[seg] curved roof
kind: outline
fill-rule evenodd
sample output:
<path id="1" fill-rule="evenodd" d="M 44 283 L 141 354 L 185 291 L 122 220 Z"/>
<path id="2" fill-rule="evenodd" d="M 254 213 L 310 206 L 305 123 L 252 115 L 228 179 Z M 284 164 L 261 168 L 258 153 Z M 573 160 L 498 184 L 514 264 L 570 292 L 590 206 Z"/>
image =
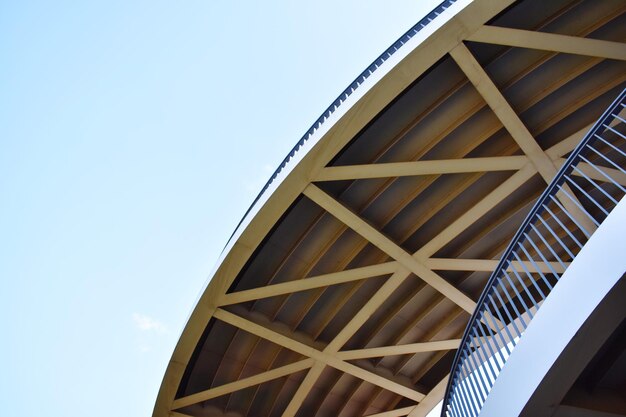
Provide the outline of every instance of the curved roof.
<path id="1" fill-rule="evenodd" d="M 626 6 L 621 0 L 526 0 L 518 1 L 460 0 L 446 2 L 429 23 L 404 40 L 346 95 L 305 135 L 247 214 L 232 237 L 213 276 L 196 305 L 171 359 L 155 407 L 154 416 L 186 415 L 193 416 L 424 416 L 441 399 L 456 346 L 490 272 L 530 207 L 590 125 L 626 83 Z"/>

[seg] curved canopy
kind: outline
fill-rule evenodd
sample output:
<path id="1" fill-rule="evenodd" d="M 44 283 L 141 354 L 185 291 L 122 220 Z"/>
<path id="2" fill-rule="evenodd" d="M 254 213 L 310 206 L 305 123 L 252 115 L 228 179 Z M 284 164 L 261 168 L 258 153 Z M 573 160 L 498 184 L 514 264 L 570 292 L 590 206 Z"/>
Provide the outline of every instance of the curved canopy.
<path id="1" fill-rule="evenodd" d="M 427 25 L 404 40 L 395 53 L 383 63 L 319 123 L 256 202 L 232 238 L 219 265 L 191 315 L 170 362 L 155 407 L 154 416 L 425 416 L 442 398 L 454 351 L 488 276 L 528 210 L 588 128 L 626 84 L 626 6 L 622 0 L 523 0 L 517 1 L 462 0 L 446 2 Z M 624 175 L 614 174 L 625 185 Z"/>

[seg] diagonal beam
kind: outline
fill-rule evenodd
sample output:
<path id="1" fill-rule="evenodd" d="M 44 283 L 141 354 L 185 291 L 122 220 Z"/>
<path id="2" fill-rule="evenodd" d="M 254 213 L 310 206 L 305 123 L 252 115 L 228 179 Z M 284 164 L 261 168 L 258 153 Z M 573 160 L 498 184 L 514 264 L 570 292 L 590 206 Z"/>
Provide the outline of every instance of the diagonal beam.
<path id="1" fill-rule="evenodd" d="M 384 303 L 394 290 L 398 288 L 402 283 L 410 274 L 410 272 L 402 268 L 395 273 L 388 279 L 353 317 L 326 347 L 325 352 L 337 352 L 349 339 L 367 320 L 375 312 L 378 307 Z"/>
<path id="2" fill-rule="evenodd" d="M 429 258 L 424 261 L 426 266 L 434 270 L 491 272 L 495 270 L 500 260 L 482 259 L 469 259 L 447 258 Z M 540 272 L 547 273 L 551 273 L 555 271 L 562 274 L 566 269 L 558 262 L 553 261 L 548 263 L 541 261 L 534 261 Z M 523 261 L 523 265 L 531 272 L 537 272 L 535 265 L 529 261 Z M 518 270 L 522 270 L 522 265 L 517 261 L 513 261 L 511 265 Z M 569 262 L 564 264 L 568 266 Z M 507 270 L 511 270 L 510 266 Z"/>
<path id="3" fill-rule="evenodd" d="M 281 417 L 291 417 L 295 416 L 314 384 L 321 374 L 325 367 L 325 365 L 321 362 L 316 362 L 308 372 L 304 379 L 301 383 L 296 392 L 292 397 L 287 407 Z"/>
<path id="4" fill-rule="evenodd" d="M 460 44 L 450 51 L 451 56 L 502 123 L 511 136 L 530 160 L 548 185 L 556 175 L 557 169 L 555 164 L 542 149 L 530 133 L 517 114 L 473 55 L 464 44 Z M 579 207 L 580 203 L 571 199 L 565 193 L 574 196 L 573 192 L 566 186 L 557 195 L 565 209 L 589 232 L 593 232 L 596 228 L 587 215 Z"/>
<path id="5" fill-rule="evenodd" d="M 369 278 L 385 276 L 394 272 L 398 266 L 398 262 L 392 261 L 390 262 L 336 272 L 267 286 L 225 294 L 221 298 L 218 303 L 218 306 L 230 305 L 274 296 L 341 284 L 358 280 Z"/>
<path id="6" fill-rule="evenodd" d="M 557 170 L 553 162 L 543 151 L 499 90 L 477 60 L 462 42 L 449 53 L 499 119 L 510 134 L 530 160 L 542 177 L 549 183 L 555 175 Z"/>
<path id="7" fill-rule="evenodd" d="M 343 360 L 350 360 L 397 355 L 412 354 L 424 352 L 431 352 L 443 350 L 451 350 L 456 349 L 459 345 L 462 339 L 453 339 L 451 340 L 447 340 L 427 342 L 400 345 L 371 348 L 343 351 L 338 352 L 337 356 Z"/>
<path id="8" fill-rule="evenodd" d="M 588 125 L 552 146 L 544 152 L 554 161 L 565 155 L 571 151 L 581 142 L 585 135 L 591 128 L 593 125 L 593 123 Z"/>
<path id="9" fill-rule="evenodd" d="M 303 370 L 311 367 L 315 364 L 312 358 L 308 358 L 303 360 L 283 366 L 239 380 L 216 387 L 174 400 L 173 405 L 173 409 L 178 409 L 224 395 L 269 381 L 283 377 Z"/>
<path id="10" fill-rule="evenodd" d="M 367 415 L 366 417 L 401 417 L 406 416 L 416 407 L 414 406 L 407 406 L 409 407 L 405 407 L 398 409 L 382 412 L 374 414 Z"/>
<path id="11" fill-rule="evenodd" d="M 521 186 L 533 176 L 536 172 L 533 166 L 529 163 L 502 183 L 488 194 L 480 201 L 443 230 L 420 249 L 417 253 L 421 257 L 426 258 L 430 257 L 457 236 L 464 230 L 484 215 Z"/>
<path id="12" fill-rule="evenodd" d="M 419 402 L 424 396 L 423 394 L 397 382 L 388 379 L 342 360 L 331 354 L 326 352 L 320 351 L 284 335 L 222 309 L 219 308 L 215 310 L 214 317 L 224 322 L 293 351 L 309 357 L 317 361 L 360 379 L 384 388 L 399 395 L 412 399 Z"/>
<path id="13" fill-rule="evenodd" d="M 389 296 L 410 274 L 407 270 L 400 269 L 389 278 L 354 316 L 324 349 L 324 352 L 340 357 L 337 352 L 349 339 L 365 322 L 373 313 Z M 291 400 L 287 410 L 282 417 L 293 417 L 301 405 L 310 389 L 321 373 L 312 368 L 310 369 L 295 396 Z"/>
<path id="14" fill-rule="evenodd" d="M 390 256 L 459 306 L 470 313 L 474 311 L 476 303 L 466 295 L 451 284 L 428 268 L 424 264 L 407 252 L 377 229 L 358 216 L 346 207 L 314 185 L 310 183 L 302 193 L 332 215 Z"/>
<path id="15" fill-rule="evenodd" d="M 439 402 L 440 402 L 444 395 L 449 377 L 449 373 L 427 394 L 423 401 L 418 404 L 408 415 L 408 417 L 426 417 Z"/>
<path id="16" fill-rule="evenodd" d="M 408 271 L 401 269 L 393 274 L 376 292 L 368 301 L 354 316 L 323 350 L 324 353 L 338 356 L 337 352 L 364 323 L 373 313 L 402 282 L 410 275 Z M 293 417 L 296 413 L 313 385 L 322 372 L 314 367 L 309 370 L 298 390 L 290 402 L 282 417 Z"/>
<path id="17" fill-rule="evenodd" d="M 328 181 L 394 177 L 462 173 L 517 170 L 524 166 L 528 160 L 526 156 L 499 156 L 493 157 L 453 159 L 387 163 L 325 167 L 318 175 L 315 181 Z"/>
<path id="18" fill-rule="evenodd" d="M 626 44 L 617 42 L 541 32 L 485 25 L 480 28 L 469 37 L 468 40 L 477 42 L 532 49 L 596 57 L 619 60 L 626 60 Z"/>

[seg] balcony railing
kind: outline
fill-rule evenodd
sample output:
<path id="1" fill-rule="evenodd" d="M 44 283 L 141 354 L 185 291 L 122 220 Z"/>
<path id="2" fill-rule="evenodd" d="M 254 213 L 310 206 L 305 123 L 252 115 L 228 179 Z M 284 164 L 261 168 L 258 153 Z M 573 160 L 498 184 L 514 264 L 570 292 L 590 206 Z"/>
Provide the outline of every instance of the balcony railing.
<path id="1" fill-rule="evenodd" d="M 488 281 L 469 322 L 454 360 L 442 408 L 442 416 L 473 417 L 478 415 L 505 363 L 539 308 L 567 268 L 594 232 L 626 193 L 626 120 L 620 114 L 626 112 L 626 90 L 624 90 L 596 123 L 570 155 L 553 180 L 534 206 L 517 232 Z"/>

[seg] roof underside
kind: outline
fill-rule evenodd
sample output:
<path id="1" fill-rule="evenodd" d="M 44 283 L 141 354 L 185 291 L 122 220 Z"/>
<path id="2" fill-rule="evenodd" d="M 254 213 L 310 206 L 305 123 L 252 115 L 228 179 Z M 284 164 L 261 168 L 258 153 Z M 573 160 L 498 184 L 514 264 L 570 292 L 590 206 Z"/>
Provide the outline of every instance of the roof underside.
<path id="1" fill-rule="evenodd" d="M 602 40 L 577 54 L 495 45 L 508 42 L 509 32 L 478 31 L 441 58 L 342 147 L 279 218 L 242 267 L 234 271 L 227 292 L 211 295 L 216 308 L 205 316 L 191 354 L 183 364 L 168 407 L 189 416 L 365 416 L 392 410 L 401 410 L 385 416 L 425 415 L 441 398 L 454 353 L 473 307 L 501 254 L 532 205 L 582 135 L 626 84 L 626 56 L 616 59 L 612 47 L 626 39 L 626 6 L 623 1 L 526 0 L 517 2 L 487 23 L 492 26 Z M 569 40 L 561 45 L 566 51 L 576 42 Z"/>

